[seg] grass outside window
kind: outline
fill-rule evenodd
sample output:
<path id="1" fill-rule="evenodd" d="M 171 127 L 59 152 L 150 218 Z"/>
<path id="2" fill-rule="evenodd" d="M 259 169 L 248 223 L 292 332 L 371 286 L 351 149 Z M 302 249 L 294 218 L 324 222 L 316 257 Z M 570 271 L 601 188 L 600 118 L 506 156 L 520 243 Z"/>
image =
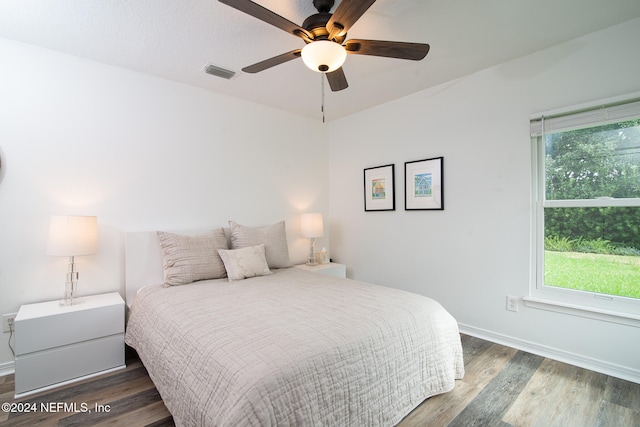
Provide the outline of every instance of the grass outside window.
<path id="1" fill-rule="evenodd" d="M 635 298 L 640 298 L 640 257 L 602 254 L 571 252 L 561 252 L 545 250 L 545 273 L 544 284 L 549 286 L 580 290 L 597 293 Z"/>

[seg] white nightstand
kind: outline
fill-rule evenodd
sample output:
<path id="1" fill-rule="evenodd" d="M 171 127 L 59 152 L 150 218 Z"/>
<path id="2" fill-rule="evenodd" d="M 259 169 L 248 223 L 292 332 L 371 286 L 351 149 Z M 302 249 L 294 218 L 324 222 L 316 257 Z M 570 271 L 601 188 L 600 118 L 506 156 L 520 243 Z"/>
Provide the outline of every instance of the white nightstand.
<path id="1" fill-rule="evenodd" d="M 91 376 L 124 367 L 124 323 L 125 317 L 124 302 L 118 292 L 99 295 L 82 297 L 82 302 L 77 305 L 61 307 L 57 301 L 25 305 L 21 306 L 15 319 L 15 389 L 16 397 L 22 396 L 76 381 Z"/>
<path id="2" fill-rule="evenodd" d="M 331 262 L 326 264 L 319 264 L 315 266 L 309 266 L 305 264 L 297 265 L 295 267 L 303 270 L 336 277 L 346 278 L 346 266 L 342 264 L 336 263 Z"/>

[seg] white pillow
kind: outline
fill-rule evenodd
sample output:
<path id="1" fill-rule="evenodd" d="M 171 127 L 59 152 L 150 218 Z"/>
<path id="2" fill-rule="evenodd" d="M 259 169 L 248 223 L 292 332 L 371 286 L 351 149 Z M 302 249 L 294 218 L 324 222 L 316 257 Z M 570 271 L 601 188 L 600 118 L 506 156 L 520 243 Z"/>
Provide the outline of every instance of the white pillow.
<path id="1" fill-rule="evenodd" d="M 265 244 L 253 246 L 240 249 L 232 250 L 218 250 L 219 254 L 224 264 L 230 281 L 235 281 L 258 276 L 262 276 L 271 274 L 265 256 Z"/>
<path id="2" fill-rule="evenodd" d="M 292 266 L 289 257 L 289 253 L 285 226 L 285 222 L 281 221 L 273 225 L 262 227 L 252 227 L 241 225 L 233 221 L 229 221 L 231 240 L 231 249 L 238 249 L 261 244 L 265 245 L 265 254 L 267 263 L 270 268 L 284 268 Z"/>
<path id="3" fill-rule="evenodd" d="M 218 249 L 228 249 L 227 241 L 223 229 L 219 228 L 207 234 L 194 236 L 182 235 L 159 231 L 157 233 L 163 258 L 164 279 L 166 284 L 174 286 L 186 284 L 200 280 L 222 278 L 226 276 L 226 271 L 223 263 L 218 253 Z"/>

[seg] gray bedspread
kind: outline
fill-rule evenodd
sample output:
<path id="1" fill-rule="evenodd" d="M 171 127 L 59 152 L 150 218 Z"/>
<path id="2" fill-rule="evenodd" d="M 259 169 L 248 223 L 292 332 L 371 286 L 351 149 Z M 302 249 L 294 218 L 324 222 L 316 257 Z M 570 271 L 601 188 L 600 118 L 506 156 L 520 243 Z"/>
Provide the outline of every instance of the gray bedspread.
<path id="1" fill-rule="evenodd" d="M 126 342 L 136 350 L 178 426 L 389 426 L 396 424 L 427 397 L 452 390 L 455 379 L 464 375 L 462 350 L 456 321 L 440 304 L 426 297 L 394 289 L 291 269 L 276 270 L 271 275 L 234 282 L 222 279 L 171 287 L 160 285 L 142 288 L 132 306 L 126 332 Z"/>

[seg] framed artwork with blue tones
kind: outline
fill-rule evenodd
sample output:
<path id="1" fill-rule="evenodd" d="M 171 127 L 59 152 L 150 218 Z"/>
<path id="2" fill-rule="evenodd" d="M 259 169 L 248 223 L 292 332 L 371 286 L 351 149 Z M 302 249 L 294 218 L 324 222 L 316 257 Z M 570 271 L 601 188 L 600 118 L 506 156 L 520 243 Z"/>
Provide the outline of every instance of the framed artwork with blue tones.
<path id="1" fill-rule="evenodd" d="M 437 157 L 435 158 L 405 162 L 405 210 L 444 210 L 443 176 L 443 157 Z"/>
<path id="2" fill-rule="evenodd" d="M 364 202 L 365 211 L 389 211 L 395 210 L 395 183 L 394 164 L 364 169 Z"/>

